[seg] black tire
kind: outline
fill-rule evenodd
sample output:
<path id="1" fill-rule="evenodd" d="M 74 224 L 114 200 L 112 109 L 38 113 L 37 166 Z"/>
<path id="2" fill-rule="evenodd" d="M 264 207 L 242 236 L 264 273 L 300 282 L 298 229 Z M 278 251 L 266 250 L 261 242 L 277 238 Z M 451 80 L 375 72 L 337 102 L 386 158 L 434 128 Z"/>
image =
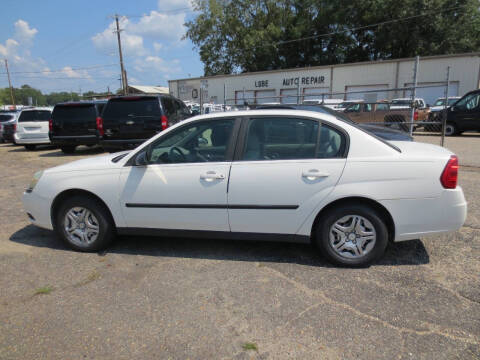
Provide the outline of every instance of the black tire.
<path id="1" fill-rule="evenodd" d="M 61 146 L 61 151 L 66 154 L 71 154 L 75 152 L 75 150 L 76 146 Z"/>
<path id="2" fill-rule="evenodd" d="M 454 136 L 458 134 L 459 134 L 459 132 L 457 127 L 454 123 L 450 123 L 450 122 L 446 124 L 445 131 L 445 135 L 448 136 Z"/>
<path id="3" fill-rule="evenodd" d="M 341 266 L 356 267 L 364 267 L 369 265 L 379 259 L 384 253 L 388 243 L 388 229 L 382 216 L 373 208 L 362 204 L 352 204 L 340 205 L 332 209 L 322 216 L 317 223 L 315 230 L 315 235 L 313 240 L 314 244 L 322 253 L 328 261 Z M 348 215 L 360 216 L 366 219 L 372 224 L 376 234 L 376 240 L 372 249 L 362 257 L 356 258 L 351 258 L 340 255 L 334 250 L 330 242 L 330 229 L 337 221 Z"/>
<path id="4" fill-rule="evenodd" d="M 116 232 L 113 220 L 107 208 L 101 202 L 94 198 L 86 196 L 74 196 L 69 198 L 68 198 L 59 206 L 57 211 L 54 215 L 55 223 L 54 229 L 58 236 L 72 249 L 83 252 L 95 252 L 106 248 L 115 238 Z M 65 228 L 66 215 L 71 209 L 79 207 L 89 210 L 95 217 L 98 223 L 98 227 L 99 229 L 97 238 L 89 244 L 86 243 L 81 245 L 72 241 L 69 237 Z"/>
<path id="5" fill-rule="evenodd" d="M 30 145 L 25 145 L 25 149 L 29 151 L 32 151 L 36 149 L 36 145 L 28 144 Z"/>

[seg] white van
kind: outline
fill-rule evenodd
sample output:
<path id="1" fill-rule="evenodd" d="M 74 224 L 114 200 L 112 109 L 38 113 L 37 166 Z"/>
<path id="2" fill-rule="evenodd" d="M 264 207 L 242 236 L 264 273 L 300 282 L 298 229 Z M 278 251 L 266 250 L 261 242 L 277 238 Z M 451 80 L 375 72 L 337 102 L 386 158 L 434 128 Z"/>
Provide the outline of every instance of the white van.
<path id="1" fill-rule="evenodd" d="M 24 145 L 27 150 L 35 150 L 36 145 L 45 144 L 50 144 L 49 133 L 49 121 L 51 117 L 52 108 L 44 107 L 35 107 L 33 108 L 23 109 L 18 117 L 17 122 L 16 131 L 14 135 L 14 139 L 16 144 Z"/>

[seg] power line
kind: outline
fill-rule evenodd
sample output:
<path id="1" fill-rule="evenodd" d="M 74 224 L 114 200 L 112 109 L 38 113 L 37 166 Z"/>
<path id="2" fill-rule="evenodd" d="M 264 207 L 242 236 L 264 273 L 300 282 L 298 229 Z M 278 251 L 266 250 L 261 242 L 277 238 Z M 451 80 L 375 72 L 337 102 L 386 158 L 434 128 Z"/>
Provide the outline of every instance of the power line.
<path id="1" fill-rule="evenodd" d="M 347 32 L 351 32 L 361 30 L 393 23 L 405 21 L 434 14 L 437 14 L 445 12 L 460 9 L 466 5 L 461 5 L 463 6 L 458 6 L 449 8 L 442 10 L 437 10 L 424 13 L 407 17 L 390 20 L 363 26 L 352 28 L 348 28 L 343 30 L 327 33 L 309 36 L 290 40 L 286 40 L 277 42 L 271 44 L 272 46 L 281 45 L 289 43 L 307 40 L 313 39 L 321 37 L 326 37 Z"/>
<path id="2" fill-rule="evenodd" d="M 106 67 L 116 66 L 118 64 L 107 64 L 103 65 L 94 65 L 86 67 L 81 67 L 64 69 L 54 70 L 33 71 L 22 71 L 10 72 L 10 74 L 23 74 L 34 73 L 32 74 L 46 73 L 61 72 L 68 71 L 87 70 Z M 6 72 L 2 72 L 1 74 L 6 74 Z"/>

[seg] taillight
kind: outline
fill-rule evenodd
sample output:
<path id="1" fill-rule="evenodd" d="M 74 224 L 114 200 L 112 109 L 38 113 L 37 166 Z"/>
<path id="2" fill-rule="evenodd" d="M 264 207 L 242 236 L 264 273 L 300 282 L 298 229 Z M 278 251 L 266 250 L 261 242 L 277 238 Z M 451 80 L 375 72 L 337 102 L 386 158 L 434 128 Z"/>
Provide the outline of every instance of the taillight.
<path id="1" fill-rule="evenodd" d="M 52 119 L 49 119 L 49 131 L 53 131 L 53 123 Z"/>
<path id="2" fill-rule="evenodd" d="M 452 155 L 446 165 L 444 169 L 440 178 L 441 183 L 444 188 L 449 189 L 455 189 L 457 185 L 458 175 L 458 168 L 459 168 L 457 156 L 453 155 Z"/>
<path id="3" fill-rule="evenodd" d="M 417 121 L 418 119 L 418 111 L 414 111 L 414 118 L 413 116 L 414 121 Z"/>
<path id="4" fill-rule="evenodd" d="M 17 126 L 17 124 L 13 124 L 13 132 L 16 132 Z"/>
<path id="5" fill-rule="evenodd" d="M 103 120 L 101 117 L 96 117 L 96 126 L 100 136 L 102 136 L 104 135 Z"/>
<path id="6" fill-rule="evenodd" d="M 162 130 L 165 130 L 168 126 L 168 120 L 166 116 L 164 115 L 162 115 L 161 118 L 161 124 Z"/>

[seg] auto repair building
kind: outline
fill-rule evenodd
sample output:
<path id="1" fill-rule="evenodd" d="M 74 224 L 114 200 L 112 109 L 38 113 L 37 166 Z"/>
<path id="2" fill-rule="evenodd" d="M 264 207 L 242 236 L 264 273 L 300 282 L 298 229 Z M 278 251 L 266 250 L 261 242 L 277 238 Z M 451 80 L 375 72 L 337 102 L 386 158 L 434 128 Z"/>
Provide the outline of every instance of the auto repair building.
<path id="1" fill-rule="evenodd" d="M 308 99 L 321 99 L 323 93 L 325 98 L 334 98 L 348 100 L 361 99 L 372 102 L 387 99 L 412 96 L 409 90 L 391 90 L 412 86 L 415 61 L 413 58 L 386 60 L 300 68 L 265 71 L 258 72 L 172 80 L 169 81 L 169 90 L 171 94 L 185 101 L 200 102 L 200 93 L 204 102 L 231 105 L 249 103 L 294 103 Z M 417 79 L 418 85 L 416 96 L 425 99 L 427 103 L 432 104 L 436 98 L 444 96 L 447 67 L 450 67 L 449 96 L 461 96 L 467 92 L 480 87 L 480 52 L 473 53 L 420 57 Z"/>

